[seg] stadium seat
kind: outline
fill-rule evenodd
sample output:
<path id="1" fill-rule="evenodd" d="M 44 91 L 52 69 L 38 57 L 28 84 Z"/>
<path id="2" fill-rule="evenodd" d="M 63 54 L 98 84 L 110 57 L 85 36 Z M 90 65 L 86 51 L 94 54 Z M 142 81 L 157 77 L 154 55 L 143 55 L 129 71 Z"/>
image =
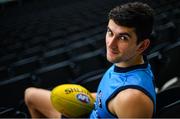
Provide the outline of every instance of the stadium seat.
<path id="1" fill-rule="evenodd" d="M 36 86 L 39 87 L 43 88 L 48 89 L 52 88 L 60 84 L 67 83 L 68 83 L 71 78 L 72 78 L 71 69 L 69 66 L 69 62 L 68 61 L 64 61 L 64 62 L 57 63 L 53 65 L 47 66 L 37 70 L 38 71 L 35 71 Z"/>
<path id="2" fill-rule="evenodd" d="M 165 106 L 160 110 L 158 114 L 158 118 L 180 118 L 180 100 L 178 100 L 170 104 Z"/>
<path id="3" fill-rule="evenodd" d="M 0 107 L 6 107 L 17 106 L 20 100 L 22 100 L 24 97 L 24 91 L 27 87 L 32 86 L 34 86 L 34 81 L 33 81 L 31 76 L 33 75 L 29 74 L 26 73 L 26 74 L 21 75 L 11 78 L 8 80 L 0 81 L 0 90 L 1 98 Z"/>
<path id="4" fill-rule="evenodd" d="M 91 92 L 96 92 L 98 87 L 98 85 L 105 71 L 105 67 L 104 69 L 99 69 L 92 71 L 89 72 L 80 76 L 72 81 L 74 83 L 79 84 L 85 87 Z"/>
<path id="5" fill-rule="evenodd" d="M 180 117 L 180 94 L 179 96 L 180 88 L 180 81 L 178 78 L 178 81 L 172 85 L 169 86 L 157 93 L 157 117 L 160 118 L 160 117 L 163 118 L 171 118 Z"/>
<path id="6" fill-rule="evenodd" d="M 113 6 L 127 2 L 127 0 L 75 0 L 24 0 L 22 5 L 12 4 L 14 5 L 4 4 L 6 8 L 0 12 L 0 37 L 1 41 L 0 46 L 0 94 L 5 96 L 1 96 L 0 113 L 12 115 L 17 111 L 17 103 L 20 107 L 26 107 L 22 101 L 24 89 L 29 86 L 33 86 L 50 89 L 57 85 L 64 83 L 77 83 L 81 84 L 92 91 L 96 91 L 96 88 L 103 74 L 103 70 L 107 68 L 111 64 L 106 61 L 105 54 L 105 36 L 108 19 L 107 18 L 107 14 Z M 147 53 L 154 73 L 157 87 L 161 92 L 157 93 L 158 99 L 158 108 L 164 108 L 164 112 L 173 104 L 178 105 L 177 99 L 175 95 L 177 88 L 168 89 L 163 91 L 162 88 L 165 83 L 175 77 L 180 77 L 179 61 L 180 57 L 179 53 L 180 49 L 180 2 L 177 0 L 146 0 L 155 10 L 155 23 L 152 38 L 151 47 Z M 163 96 L 167 97 L 170 90 L 174 90 L 169 95 L 171 101 L 167 104 L 168 100 L 164 100 Z M 14 97 L 14 101 L 11 101 L 12 97 Z M 25 108 L 21 109 L 28 112 Z M 8 0 L 0 0 L 4 2 Z M 19 105 L 20 101 L 22 105 Z"/>

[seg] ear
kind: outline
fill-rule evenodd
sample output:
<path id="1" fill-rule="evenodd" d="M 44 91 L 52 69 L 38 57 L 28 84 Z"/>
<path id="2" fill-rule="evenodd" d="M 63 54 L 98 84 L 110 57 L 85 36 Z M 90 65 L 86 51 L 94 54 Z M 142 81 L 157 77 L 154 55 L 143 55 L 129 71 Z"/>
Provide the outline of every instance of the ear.
<path id="1" fill-rule="evenodd" d="M 142 41 L 138 44 L 138 49 L 137 50 L 140 54 L 144 52 L 149 46 L 150 44 L 150 40 L 148 39 L 146 39 Z"/>

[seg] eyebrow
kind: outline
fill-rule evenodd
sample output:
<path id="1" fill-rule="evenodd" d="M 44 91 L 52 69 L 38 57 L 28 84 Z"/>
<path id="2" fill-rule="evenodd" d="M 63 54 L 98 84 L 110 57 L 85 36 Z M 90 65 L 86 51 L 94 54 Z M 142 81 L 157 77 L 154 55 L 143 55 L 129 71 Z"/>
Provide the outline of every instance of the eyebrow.
<path id="1" fill-rule="evenodd" d="M 131 35 L 127 32 L 121 32 L 123 33 L 118 33 L 118 36 L 127 36 L 131 38 Z M 107 29 L 111 31 L 112 33 L 112 31 L 107 25 Z"/>

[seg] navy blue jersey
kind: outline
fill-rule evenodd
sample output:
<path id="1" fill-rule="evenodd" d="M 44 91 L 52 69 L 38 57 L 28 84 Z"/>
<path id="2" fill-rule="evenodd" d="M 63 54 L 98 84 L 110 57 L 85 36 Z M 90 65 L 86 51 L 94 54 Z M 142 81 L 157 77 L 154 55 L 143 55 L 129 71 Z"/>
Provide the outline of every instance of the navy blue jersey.
<path id="1" fill-rule="evenodd" d="M 155 113 L 156 97 L 154 82 L 154 79 L 153 74 L 151 70 L 150 64 L 146 63 L 144 64 L 138 65 L 126 68 L 123 68 L 117 67 L 114 65 L 109 68 L 104 75 L 100 83 L 98 88 L 97 93 L 95 104 L 95 106 L 90 116 L 90 118 L 115 118 L 116 116 L 111 113 L 108 109 L 108 102 L 119 93 L 119 92 L 128 88 L 132 88 L 137 89 L 143 92 L 144 93 L 153 101 L 154 105 L 154 111 Z"/>

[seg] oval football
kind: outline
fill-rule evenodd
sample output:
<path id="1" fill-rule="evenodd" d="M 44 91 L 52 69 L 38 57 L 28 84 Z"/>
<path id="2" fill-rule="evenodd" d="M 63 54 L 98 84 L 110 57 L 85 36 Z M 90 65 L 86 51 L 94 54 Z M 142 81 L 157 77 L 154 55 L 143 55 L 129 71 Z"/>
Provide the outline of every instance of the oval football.
<path id="1" fill-rule="evenodd" d="M 64 116 L 69 117 L 81 117 L 82 115 L 86 115 L 90 113 L 93 108 L 95 99 L 93 98 L 88 90 L 82 86 L 75 84 L 61 84 L 63 85 L 56 86 L 51 92 L 51 100 L 52 104 L 57 111 L 61 112 Z"/>

